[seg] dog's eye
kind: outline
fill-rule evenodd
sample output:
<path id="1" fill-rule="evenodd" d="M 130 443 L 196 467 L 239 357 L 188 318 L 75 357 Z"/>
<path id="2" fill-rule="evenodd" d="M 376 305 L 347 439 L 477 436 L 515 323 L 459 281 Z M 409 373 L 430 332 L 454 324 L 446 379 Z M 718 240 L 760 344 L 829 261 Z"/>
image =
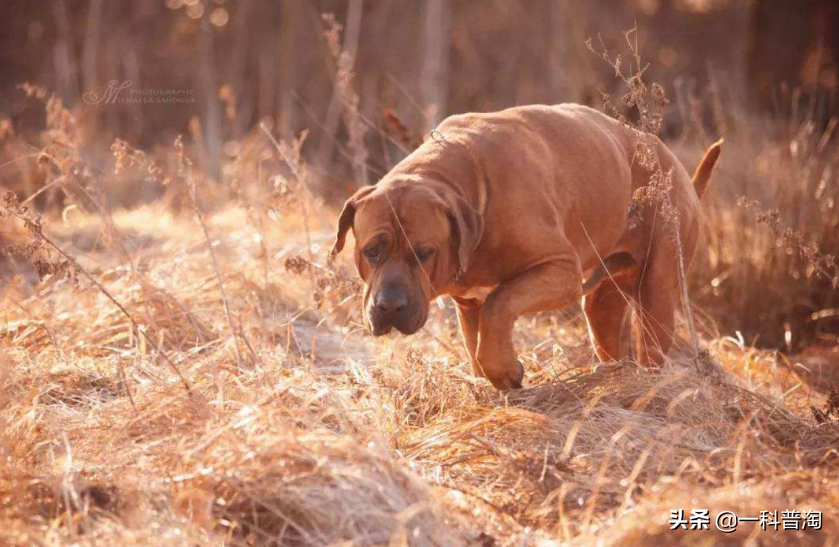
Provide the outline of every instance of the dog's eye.
<path id="1" fill-rule="evenodd" d="M 435 252 L 434 248 L 429 247 L 425 248 L 419 248 L 415 251 L 417 259 L 421 262 L 426 262 Z"/>
<path id="2" fill-rule="evenodd" d="M 378 247 L 373 247 L 364 249 L 363 253 L 369 262 L 373 263 L 377 262 L 380 258 L 381 254 Z"/>

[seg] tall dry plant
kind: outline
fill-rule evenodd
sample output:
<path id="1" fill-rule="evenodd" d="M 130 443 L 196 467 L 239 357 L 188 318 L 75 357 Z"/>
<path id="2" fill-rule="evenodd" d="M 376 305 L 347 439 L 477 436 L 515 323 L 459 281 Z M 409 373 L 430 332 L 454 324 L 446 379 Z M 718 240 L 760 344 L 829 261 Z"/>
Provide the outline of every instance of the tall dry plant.
<path id="1" fill-rule="evenodd" d="M 101 171 L 87 161 L 82 151 L 82 128 L 77 118 L 58 96 L 43 87 L 27 83 L 19 86 L 28 97 L 43 103 L 46 116 L 46 128 L 41 132 L 39 145 L 26 144 L 37 153 L 37 163 L 46 176 L 43 186 L 22 200 L 13 192 L 6 192 L 0 205 L 0 216 L 9 216 L 22 223 L 29 237 L 29 242 L 11 251 L 30 260 L 41 281 L 47 277 L 67 277 L 76 282 L 83 280 L 107 298 L 128 322 L 132 335 L 154 350 L 156 357 L 174 372 L 187 392 L 191 392 L 189 382 L 161 343 L 148 334 L 145 322 L 154 323 L 154 317 L 150 316 L 143 322 L 127 303 L 121 301 L 87 269 L 82 266 L 76 256 L 46 233 L 43 216 L 36 211 L 33 203 L 38 196 L 45 193 L 51 198 L 49 203 L 62 205 L 62 216 L 66 219 L 69 211 L 76 209 L 97 217 L 102 222 L 101 235 L 106 248 L 114 252 L 128 268 L 128 274 L 145 290 L 156 290 L 139 268 L 125 236 L 117 227 L 100 178 Z M 112 147 L 118 172 L 128 164 L 142 164 L 147 170 L 147 175 L 163 182 L 168 180 L 161 169 L 153 162 L 147 160 L 144 154 L 118 139 Z M 119 369 L 130 398 L 130 390 L 123 370 Z"/>
<path id="2" fill-rule="evenodd" d="M 746 111 L 744 106 L 729 102 L 722 113 L 714 118 L 726 119 L 730 137 L 726 141 L 729 157 L 743 159 L 735 162 L 723 162 L 718 166 L 720 179 L 725 181 L 706 196 L 703 208 L 707 252 L 697 255 L 698 278 L 711 281 L 693 284 L 694 298 L 711 314 L 725 332 L 740 332 L 748 343 L 796 352 L 814 344 L 831 346 L 839 339 L 839 293 L 837 289 L 839 246 L 839 167 L 837 119 L 821 124 L 803 107 L 792 107 L 793 111 L 802 113 L 784 120 L 761 119 Z M 712 97 L 703 100 L 716 103 L 722 100 Z"/>
<path id="3" fill-rule="evenodd" d="M 658 153 L 658 136 L 661 130 L 665 106 L 669 103 L 663 87 L 657 83 L 647 84 L 644 76 L 650 66 L 642 61 L 638 40 L 637 25 L 623 34 L 630 59 L 627 63 L 621 54 L 611 52 L 599 35 L 597 48 L 590 37 L 585 43 L 587 48 L 613 68 L 615 77 L 623 83 L 627 90 L 621 100 L 624 107 L 632 110 L 637 118 L 631 121 L 612 101 L 610 96 L 603 91 L 601 95 L 606 111 L 626 126 L 635 130 L 637 136 L 633 160 L 650 173 L 649 183 L 635 190 L 628 214 L 631 223 L 638 220 L 643 208 L 654 208 L 670 232 L 676 248 L 681 303 L 695 362 L 698 368 L 706 359 L 700 360 L 698 340 L 691 307 L 685 266 L 686 260 L 683 243 L 679 234 L 679 215 L 671 200 L 672 170 L 664 171 Z"/>
<path id="4" fill-rule="evenodd" d="M 65 211 L 74 208 L 99 214 L 103 223 L 104 243 L 115 248 L 122 256 L 125 262 L 135 269 L 133 258 L 116 226 L 103 188 L 96 173 L 97 169 L 86 160 L 82 151 L 82 129 L 77 117 L 63 102 L 60 97 L 41 86 L 25 83 L 20 86 L 26 96 L 43 103 L 46 116 L 46 127 L 41 133 L 39 146 L 28 145 L 36 152 L 38 166 L 45 175 L 44 185 L 25 199 L 23 205 L 33 201 L 40 195 L 46 193 L 52 203 L 60 203 Z"/>
<path id="5" fill-rule="evenodd" d="M 64 249 L 45 233 L 41 217 L 20 203 L 14 193 L 6 192 L 0 205 L 0 217 L 7 215 L 11 216 L 22 222 L 32 238 L 24 253 L 31 258 L 41 276 L 66 275 L 72 280 L 85 279 L 108 299 L 128 321 L 133 332 L 144 340 L 177 376 L 187 393 L 191 393 L 190 384 L 179 368 L 164 349 L 151 337 L 133 315 L 105 286 L 86 270 L 72 254 Z M 133 398 L 123 369 L 120 366 L 120 373 L 129 398 L 133 405 Z"/>
<path id="6" fill-rule="evenodd" d="M 174 143 L 179 159 L 179 173 L 183 179 L 188 189 L 188 193 L 193 210 L 202 232 L 212 263 L 213 269 L 219 288 L 228 326 L 233 343 L 238 365 L 240 368 L 245 364 L 239 344 L 239 334 L 234 323 L 230 304 L 212 241 L 202 208 L 199 204 L 198 188 L 192 172 L 192 163 L 185 153 L 182 139 L 179 135 Z M 222 387 L 219 376 L 218 368 L 216 372 L 217 396 L 222 399 Z M 247 340 L 243 332 L 240 334 L 247 345 Z"/>

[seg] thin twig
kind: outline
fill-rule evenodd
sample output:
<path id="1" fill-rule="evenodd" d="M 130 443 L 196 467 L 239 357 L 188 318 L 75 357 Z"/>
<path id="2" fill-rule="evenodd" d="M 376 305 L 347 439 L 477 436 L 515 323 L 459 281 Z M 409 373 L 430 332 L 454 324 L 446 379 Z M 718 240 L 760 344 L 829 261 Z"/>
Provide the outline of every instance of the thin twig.
<path id="1" fill-rule="evenodd" d="M 99 282 L 80 265 L 73 255 L 69 254 L 33 224 L 31 219 L 5 205 L 2 207 L 8 212 L 23 221 L 26 225 L 37 229 L 35 236 L 47 244 L 72 265 L 73 270 L 80 273 L 116 306 L 119 311 L 124 315 L 131 325 L 159 355 L 163 358 L 166 363 L 176 374 L 187 392 L 192 393 L 190 384 L 167 354 L 153 339 L 149 337 L 124 306 Z M 133 407 L 135 406 L 129 385 L 126 381 L 126 391 Z M 118 364 L 119 368 L 122 369 L 122 365 Z M 125 371 L 120 371 L 123 376 Z"/>
<path id="2" fill-rule="evenodd" d="M 212 242 L 203 212 L 197 202 L 197 186 L 193 177 L 191 163 L 185 155 L 180 137 L 177 138 L 175 145 L 181 162 L 180 166 L 189 190 L 190 201 L 202 230 L 210 256 L 215 276 L 218 282 L 227 321 L 234 344 L 237 361 L 237 365 L 242 368 L 244 361 L 238 342 L 238 337 L 225 288 Z"/>

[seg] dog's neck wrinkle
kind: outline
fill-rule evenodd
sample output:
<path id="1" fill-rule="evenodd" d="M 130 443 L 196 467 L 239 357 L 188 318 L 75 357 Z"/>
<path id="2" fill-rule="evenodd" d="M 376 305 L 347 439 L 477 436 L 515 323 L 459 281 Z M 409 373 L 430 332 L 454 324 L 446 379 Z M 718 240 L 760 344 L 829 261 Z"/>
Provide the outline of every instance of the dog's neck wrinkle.
<path id="1" fill-rule="evenodd" d="M 481 164 L 468 143 L 464 141 L 457 141 L 466 151 L 468 155 L 474 171 L 476 196 L 476 201 L 471 204 L 479 213 L 482 217 L 484 215 L 487 203 L 487 184 L 486 175 Z"/>
<path id="2" fill-rule="evenodd" d="M 401 174 L 408 175 L 419 182 L 429 184 L 440 184 L 464 199 L 483 216 L 487 205 L 487 183 L 484 170 L 469 146 L 459 135 L 449 134 L 444 141 L 429 141 L 400 163 L 391 173 L 397 178 Z"/>

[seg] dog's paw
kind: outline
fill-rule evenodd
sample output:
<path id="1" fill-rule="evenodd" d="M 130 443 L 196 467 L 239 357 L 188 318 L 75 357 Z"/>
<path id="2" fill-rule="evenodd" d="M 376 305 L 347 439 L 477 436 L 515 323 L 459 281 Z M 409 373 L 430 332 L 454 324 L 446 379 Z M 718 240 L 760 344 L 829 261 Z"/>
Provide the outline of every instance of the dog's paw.
<path id="1" fill-rule="evenodd" d="M 522 385 L 522 382 L 524 374 L 524 368 L 520 361 L 516 361 L 515 366 L 512 371 L 507 372 L 503 374 L 489 376 L 488 378 L 494 387 L 499 390 L 521 389 Z"/>

